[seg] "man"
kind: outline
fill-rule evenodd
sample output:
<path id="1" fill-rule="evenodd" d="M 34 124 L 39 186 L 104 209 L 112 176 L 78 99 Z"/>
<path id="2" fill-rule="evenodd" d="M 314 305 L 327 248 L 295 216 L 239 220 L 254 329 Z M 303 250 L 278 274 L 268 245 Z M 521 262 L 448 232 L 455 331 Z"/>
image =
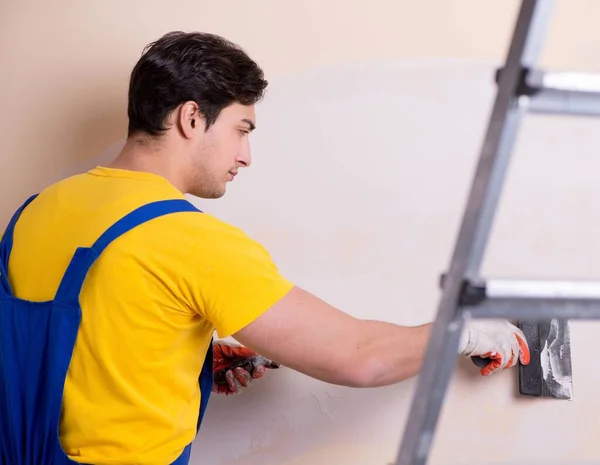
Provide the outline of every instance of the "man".
<path id="1" fill-rule="evenodd" d="M 242 50 L 222 38 L 207 34 L 168 33 L 147 48 L 131 74 L 128 108 L 129 124 L 126 144 L 112 163 L 61 181 L 45 189 L 16 214 L 4 237 L 14 238 L 14 244 L 0 248 L 0 257 L 6 259 L 7 293 L 12 292 L 11 306 L 29 310 L 26 324 L 14 310 L 11 334 L 21 331 L 10 344 L 18 349 L 20 337 L 30 337 L 23 328 L 60 347 L 45 363 L 58 359 L 65 366 L 64 397 L 53 397 L 62 407 L 59 429 L 61 446 L 71 461 L 92 464 L 184 464 L 189 459 L 189 446 L 196 434 L 212 384 L 207 374 L 216 368 L 227 368 L 236 351 L 249 358 L 258 354 L 324 382 L 357 387 L 378 387 L 400 382 L 418 374 L 432 325 L 410 327 L 353 318 L 282 277 L 266 250 L 240 230 L 192 207 L 185 199 L 184 194 L 213 199 L 224 196 L 227 184 L 252 163 L 248 136 L 256 126 L 254 106 L 262 97 L 267 85 L 260 68 Z M 522 332 L 505 321 L 468 321 L 460 346 L 461 355 L 492 357 L 483 374 L 527 362 L 530 356 Z M 264 374 L 264 366 L 250 367 L 227 371 L 232 390 Z M 61 309 L 61 331 L 49 331 L 31 321 L 52 305 Z M 214 329 L 221 338 L 230 336 L 249 349 L 211 344 Z M 53 342 L 72 332 L 74 345 Z M 80 311 L 82 321 L 64 316 L 73 309 Z M 6 402 L 6 407 L 16 412 L 19 402 Z M 16 440 L 6 435 L 5 444 Z"/>

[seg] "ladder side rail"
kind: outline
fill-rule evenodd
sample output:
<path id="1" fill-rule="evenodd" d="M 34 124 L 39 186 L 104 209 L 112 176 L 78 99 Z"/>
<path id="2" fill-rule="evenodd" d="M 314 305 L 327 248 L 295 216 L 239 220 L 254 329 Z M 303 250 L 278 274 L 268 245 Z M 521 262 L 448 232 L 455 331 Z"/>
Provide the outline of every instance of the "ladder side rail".
<path id="1" fill-rule="evenodd" d="M 397 459 L 395 465 L 425 465 L 429 456 L 439 415 L 454 367 L 464 322 L 457 306 L 465 276 L 477 274 L 493 218 L 507 163 L 525 107 L 515 96 L 523 67 L 531 66 L 538 56 L 553 0 L 523 0 L 515 26 L 504 70 L 500 78 L 496 97 L 456 243 L 427 350 L 425 355 Z"/>

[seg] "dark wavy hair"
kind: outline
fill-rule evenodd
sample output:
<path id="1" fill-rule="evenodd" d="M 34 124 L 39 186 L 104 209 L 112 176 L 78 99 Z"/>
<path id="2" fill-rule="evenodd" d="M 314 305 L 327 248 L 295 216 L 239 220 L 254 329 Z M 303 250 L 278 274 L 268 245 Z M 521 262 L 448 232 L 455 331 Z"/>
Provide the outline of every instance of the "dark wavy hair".
<path id="1" fill-rule="evenodd" d="M 193 101 L 197 103 L 205 120 L 207 129 L 216 121 L 221 111 L 226 107 L 235 102 L 245 105 L 255 104 L 262 99 L 268 84 L 261 69 L 239 46 L 217 35 L 198 32 L 187 33 L 179 31 L 175 31 L 166 34 L 145 47 L 141 57 L 131 72 L 128 96 L 128 135 L 141 132 L 154 136 L 159 136 L 167 129 L 164 125 L 167 115 L 178 106 L 187 101 Z"/>

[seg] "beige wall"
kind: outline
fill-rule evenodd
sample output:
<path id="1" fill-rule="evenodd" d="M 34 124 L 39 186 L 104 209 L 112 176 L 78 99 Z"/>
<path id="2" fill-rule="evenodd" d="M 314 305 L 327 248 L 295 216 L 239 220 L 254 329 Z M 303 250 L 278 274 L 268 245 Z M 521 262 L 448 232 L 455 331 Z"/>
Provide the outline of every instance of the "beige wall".
<path id="1" fill-rule="evenodd" d="M 25 197 L 60 177 L 95 165 L 107 148 L 124 137 L 127 77 L 143 46 L 169 29 L 202 30 L 220 33 L 244 46 L 263 66 L 273 87 L 258 112 L 259 128 L 254 139 L 254 165 L 221 201 L 201 204 L 263 241 L 287 275 L 354 315 L 412 324 L 432 319 L 437 301 L 436 275 L 444 269 L 493 96 L 492 75 L 495 64 L 504 56 L 518 1 L 441 1 L 369 0 L 214 2 L 183 0 L 168 8 L 166 1 L 37 1 L 1 0 L 0 11 L 0 96 L 3 106 L 0 145 L 2 156 L 0 221 L 4 222 Z M 415 383 L 368 391 L 334 388 L 283 369 L 238 398 L 215 399 L 194 453 L 194 462 L 224 465 L 328 463 L 334 465 L 384 464 L 393 461 Z M 599 138 L 593 121 L 579 119 L 575 124 L 543 119 L 529 122 L 513 172 L 487 266 L 501 275 L 600 276 L 600 248 L 594 244 L 600 218 L 593 206 L 600 193 L 597 183 Z M 565 460 L 600 460 L 597 389 L 600 379 L 592 371 L 597 326 L 576 324 L 573 329 L 575 401 L 569 402 L 513 398 L 514 371 L 485 381 L 477 378 L 468 364 L 455 377 L 434 450 L 434 464 L 470 464 Z M 600 72 L 600 34 L 597 27 L 600 4 L 597 0 L 558 0 L 542 61 L 546 66 Z M 546 169 L 544 179 L 532 193 L 524 193 L 539 167 Z M 430 164 L 443 168 L 444 176 L 432 176 Z M 332 183 L 330 172 L 343 173 L 343 182 Z M 568 421 L 567 432 L 559 430 L 558 421 Z M 540 142 L 548 128 L 553 139 Z M 568 167 L 575 177 L 568 180 L 563 175 Z M 502 438 L 509 444 L 489 446 Z M 532 222 L 532 210 L 542 218 Z"/>
<path id="2" fill-rule="evenodd" d="M 481 60 L 499 59 L 503 56 L 518 2 L 514 0 L 492 1 L 468 0 L 439 1 L 377 0 L 329 0 L 230 2 L 180 0 L 172 8 L 163 0 L 86 2 L 81 0 L 57 0 L 50 3 L 37 0 L 3 0 L 0 4 L 0 57 L 3 71 L 0 78 L 4 117 L 8 123 L 0 126 L 0 147 L 5 165 L 1 181 L 6 187 L 0 217 L 5 218 L 24 196 L 62 175 L 76 162 L 91 158 L 122 135 L 125 124 L 125 97 L 128 73 L 144 45 L 170 29 L 199 29 L 220 33 L 243 45 L 264 67 L 270 79 L 319 66 L 365 60 L 402 57 L 451 57 Z M 548 45 L 542 61 L 557 66 L 576 66 L 584 70 L 600 69 L 600 55 L 596 19 L 600 13 L 600 3 L 593 0 L 560 0 L 553 18 Z"/>

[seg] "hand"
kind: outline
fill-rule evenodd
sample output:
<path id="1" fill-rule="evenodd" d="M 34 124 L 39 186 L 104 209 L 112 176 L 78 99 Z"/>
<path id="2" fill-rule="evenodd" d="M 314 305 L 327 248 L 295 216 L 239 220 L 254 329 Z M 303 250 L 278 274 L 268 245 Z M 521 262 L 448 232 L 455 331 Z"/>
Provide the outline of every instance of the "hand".
<path id="1" fill-rule="evenodd" d="M 467 320 L 461 338 L 459 352 L 465 356 L 477 356 L 490 359 L 489 363 L 481 369 L 481 374 L 485 376 L 492 374 L 499 370 L 514 367 L 519 359 L 524 366 L 530 362 L 530 351 L 525 336 L 520 329 L 506 321 L 481 319 L 481 320 Z"/>
<path id="2" fill-rule="evenodd" d="M 267 368 L 272 369 L 279 368 L 278 364 L 259 355 L 255 352 L 245 347 L 222 341 L 213 343 L 214 381 L 212 392 L 226 395 L 239 394 L 245 388 L 249 387 L 253 380 L 263 377 Z"/>

